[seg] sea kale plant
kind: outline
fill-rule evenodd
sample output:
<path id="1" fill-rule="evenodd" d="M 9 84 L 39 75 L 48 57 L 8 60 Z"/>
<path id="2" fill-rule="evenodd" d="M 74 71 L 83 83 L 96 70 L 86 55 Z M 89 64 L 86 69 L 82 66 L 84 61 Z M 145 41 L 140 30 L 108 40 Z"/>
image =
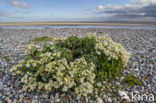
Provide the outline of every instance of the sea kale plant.
<path id="1" fill-rule="evenodd" d="M 131 53 L 127 52 L 121 44 L 116 43 L 107 35 L 96 37 L 98 36 L 90 34 L 85 37 L 71 36 L 65 39 L 60 39 L 56 40 L 54 44 L 49 43 L 45 43 L 42 48 L 32 44 L 28 46 L 26 53 L 27 55 L 24 60 L 21 61 L 10 70 L 14 76 L 19 76 L 23 84 L 23 90 L 28 91 L 33 91 L 37 90 L 44 91 L 44 90 L 49 91 L 57 90 L 62 92 L 66 92 L 69 90 L 73 90 L 76 95 L 84 96 L 84 97 L 93 92 L 95 81 L 110 79 L 113 77 L 118 76 L 122 69 L 127 65 L 130 54 Z"/>
<path id="2" fill-rule="evenodd" d="M 97 42 L 95 47 L 97 56 L 98 58 L 98 63 L 100 67 L 98 68 L 97 75 L 99 77 L 102 79 L 112 78 L 113 77 L 118 75 L 122 68 L 126 66 L 128 62 L 130 55 L 130 53 L 126 51 L 122 45 L 118 43 L 116 43 L 107 35 L 103 35 L 105 36 L 97 37 Z"/>

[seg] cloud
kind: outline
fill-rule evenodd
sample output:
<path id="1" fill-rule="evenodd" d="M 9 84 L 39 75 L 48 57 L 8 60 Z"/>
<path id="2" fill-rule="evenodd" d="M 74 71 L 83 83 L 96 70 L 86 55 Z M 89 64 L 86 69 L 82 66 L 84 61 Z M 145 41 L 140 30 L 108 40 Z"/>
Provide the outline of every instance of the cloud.
<path id="1" fill-rule="evenodd" d="M 109 15 L 109 18 L 108 19 L 125 20 L 136 20 L 140 21 L 140 20 L 144 21 L 143 20 L 147 21 L 151 20 L 149 21 L 155 20 L 156 22 L 156 0 L 131 0 L 130 3 L 123 5 L 125 6 L 114 5 L 108 4 L 103 6 L 101 5 L 98 6 L 95 12 L 96 16 L 99 17 L 104 18 Z"/>
<path id="2" fill-rule="evenodd" d="M 28 6 L 26 2 L 18 0 L 8 0 L 9 3 L 13 6 L 21 8 L 28 8 Z"/>

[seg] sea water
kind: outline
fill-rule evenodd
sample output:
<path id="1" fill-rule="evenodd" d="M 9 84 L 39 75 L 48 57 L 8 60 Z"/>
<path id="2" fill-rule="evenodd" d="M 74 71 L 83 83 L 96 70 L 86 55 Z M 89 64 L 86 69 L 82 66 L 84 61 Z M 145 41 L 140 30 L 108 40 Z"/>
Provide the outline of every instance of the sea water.
<path id="1" fill-rule="evenodd" d="M 108 25 L 96 26 L 98 25 L 94 26 L 96 25 L 92 26 L 90 25 L 86 25 L 72 26 L 59 26 L 45 25 L 31 26 L 23 26 L 19 25 L 21 26 L 0 26 L 0 29 L 49 29 L 54 28 L 54 29 L 69 28 L 100 28 L 115 29 L 147 29 L 148 31 L 148 29 L 152 30 L 156 30 L 156 25 L 149 25 L 151 26 L 147 25 L 139 26 L 134 25 L 136 26 L 132 25 L 127 25 L 129 26 L 125 25 L 124 26 L 122 25 L 123 26 L 119 25 L 121 26 L 112 25 Z"/>

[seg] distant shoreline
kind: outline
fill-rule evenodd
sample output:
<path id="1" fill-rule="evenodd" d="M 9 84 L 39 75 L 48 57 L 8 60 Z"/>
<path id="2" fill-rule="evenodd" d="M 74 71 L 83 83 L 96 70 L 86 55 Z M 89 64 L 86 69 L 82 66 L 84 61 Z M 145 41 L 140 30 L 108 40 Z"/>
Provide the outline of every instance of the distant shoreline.
<path id="1" fill-rule="evenodd" d="M 60 26 L 74 26 L 85 25 L 83 26 L 88 25 L 96 25 L 94 26 L 98 25 L 102 26 L 103 25 L 109 25 L 120 26 L 124 25 L 122 26 L 127 25 L 142 26 L 147 25 L 145 26 L 150 25 L 156 25 L 156 23 L 134 23 L 128 22 L 130 23 L 124 22 L 100 22 L 102 23 L 98 22 L 0 22 L 0 26 L 20 26 L 21 25 L 26 26 L 33 25 L 31 26 L 35 25 L 33 26 L 40 25 L 45 25 Z"/>

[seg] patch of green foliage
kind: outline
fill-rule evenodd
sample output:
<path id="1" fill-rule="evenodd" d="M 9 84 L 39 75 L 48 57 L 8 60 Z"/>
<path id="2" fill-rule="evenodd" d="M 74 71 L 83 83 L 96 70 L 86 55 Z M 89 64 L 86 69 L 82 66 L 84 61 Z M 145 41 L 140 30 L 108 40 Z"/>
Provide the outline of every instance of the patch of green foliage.
<path id="1" fill-rule="evenodd" d="M 82 57 L 84 55 L 88 55 L 86 54 L 92 55 L 92 53 L 96 53 L 95 52 L 96 38 L 94 37 L 87 37 L 81 38 L 76 35 L 77 36 L 71 36 L 69 37 L 65 40 L 61 40 L 57 41 L 56 46 L 58 46 L 60 48 L 66 48 L 72 51 L 72 52 L 74 59 L 77 58 Z"/>
<path id="2" fill-rule="evenodd" d="M 100 31 L 97 33 L 102 33 L 102 31 Z"/>
<path id="3" fill-rule="evenodd" d="M 4 56 L 3 59 L 7 62 L 9 62 L 11 60 L 10 57 L 6 56 Z"/>
<path id="4" fill-rule="evenodd" d="M 33 42 L 41 42 L 48 41 L 52 41 L 54 39 L 52 37 L 44 36 L 40 37 L 38 37 L 31 40 Z"/>
<path id="5" fill-rule="evenodd" d="M 97 73 L 97 77 L 99 77 L 99 79 L 104 79 L 105 80 L 109 78 L 117 77 L 119 74 L 120 71 L 121 73 L 122 63 L 121 59 L 116 60 L 114 59 L 109 60 L 107 56 L 103 53 L 102 54 L 98 56 L 98 62 L 100 67 L 98 69 Z"/>
<path id="6" fill-rule="evenodd" d="M 143 84 L 140 79 L 139 81 L 139 78 L 135 77 L 131 74 L 129 74 L 125 79 L 125 83 L 126 83 L 131 86 L 138 85 L 142 86 Z"/>
<path id="7" fill-rule="evenodd" d="M 71 36 L 64 40 L 60 40 L 55 43 L 56 47 L 61 48 L 65 48 L 71 51 L 73 56 L 73 59 L 79 58 L 83 56 L 85 57 L 87 62 L 90 63 L 88 62 L 93 62 L 96 66 L 97 70 L 96 74 L 97 74 L 98 79 L 103 79 L 107 80 L 106 79 L 118 76 L 119 73 L 122 67 L 122 63 L 121 59 L 116 60 L 114 59 L 109 60 L 107 56 L 103 53 L 101 55 L 97 55 L 96 52 L 95 47 L 97 42 L 96 41 L 96 37 L 94 36 L 81 38 L 76 35 L 75 36 Z"/>
<path id="8" fill-rule="evenodd" d="M 75 36 L 71 36 L 64 40 L 58 40 L 55 45 L 56 45 L 57 48 L 65 48 L 71 51 L 72 53 L 73 59 L 71 60 L 75 60 L 76 58 L 85 57 L 86 60 L 89 64 L 89 62 L 93 62 L 96 66 L 98 66 L 97 61 L 97 56 L 95 50 L 96 41 L 96 37 L 95 36 L 87 37 L 88 36 L 81 38 L 76 35 Z"/>
<path id="9" fill-rule="evenodd" d="M 73 59 L 73 55 L 71 50 L 67 48 L 62 48 L 64 47 L 61 48 L 59 47 L 55 44 L 44 43 L 43 48 L 43 53 L 49 52 L 53 53 L 60 52 L 61 53 L 61 57 L 64 58 L 66 58 L 69 64 Z"/>
<path id="10" fill-rule="evenodd" d="M 95 47 L 97 56 L 98 60 L 97 58 L 98 66 L 100 67 L 97 67 L 97 78 L 103 80 L 114 78 L 114 77 L 119 76 L 119 74 L 127 64 L 130 56 L 130 53 L 126 51 L 122 45 L 118 43 L 115 43 L 108 35 L 104 35 L 106 36 L 97 37 L 97 43 Z"/>

